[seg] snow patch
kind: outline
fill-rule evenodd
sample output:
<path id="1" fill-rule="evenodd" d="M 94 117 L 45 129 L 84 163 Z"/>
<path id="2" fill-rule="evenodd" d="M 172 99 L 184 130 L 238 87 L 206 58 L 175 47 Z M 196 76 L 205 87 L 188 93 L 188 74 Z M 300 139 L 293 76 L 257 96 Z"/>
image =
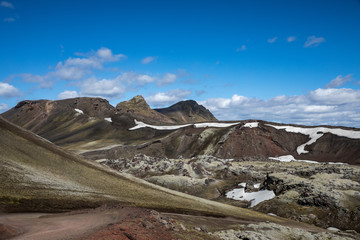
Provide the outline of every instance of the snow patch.
<path id="1" fill-rule="evenodd" d="M 194 124 L 194 127 L 197 128 L 216 127 L 219 128 L 224 128 L 233 126 L 238 124 L 241 122 L 237 122 L 235 123 L 200 123 Z"/>
<path id="2" fill-rule="evenodd" d="M 337 228 L 333 227 L 328 227 L 327 230 L 336 232 L 340 232 L 341 230 Z"/>
<path id="3" fill-rule="evenodd" d="M 252 123 L 247 123 L 243 126 L 246 127 L 251 128 L 255 128 L 259 126 L 259 122 L 250 122 Z"/>
<path id="4" fill-rule="evenodd" d="M 103 119 L 109 122 L 112 122 L 112 119 L 110 118 L 105 118 Z"/>
<path id="5" fill-rule="evenodd" d="M 270 157 L 267 159 L 274 160 L 282 162 L 289 162 L 294 161 L 301 162 L 314 163 L 318 163 L 320 162 L 309 160 L 299 160 L 295 159 L 292 155 L 287 155 L 283 156 L 275 157 Z"/>
<path id="6" fill-rule="evenodd" d="M 277 215 L 273 213 L 267 213 L 267 215 L 273 216 L 277 217 Z"/>
<path id="7" fill-rule="evenodd" d="M 287 155 L 283 156 L 275 157 L 270 157 L 267 159 L 279 161 L 282 162 L 287 162 L 296 161 L 296 159 L 291 155 Z"/>
<path id="8" fill-rule="evenodd" d="M 82 110 L 78 109 L 73 109 L 80 114 L 84 114 L 84 112 Z"/>
<path id="9" fill-rule="evenodd" d="M 338 128 L 330 128 L 322 127 L 308 128 L 289 126 L 279 126 L 268 124 L 265 125 L 275 128 L 279 130 L 284 130 L 288 132 L 296 133 L 300 133 L 306 135 L 308 135 L 310 139 L 309 141 L 297 147 L 297 152 L 299 155 L 304 153 L 308 153 L 309 152 L 305 150 L 305 146 L 310 145 L 314 143 L 321 137 L 326 133 L 330 133 L 338 136 L 345 137 L 353 139 L 360 139 L 360 131 L 347 130 Z"/>
<path id="10" fill-rule="evenodd" d="M 258 188 L 256 189 L 260 188 L 261 183 L 256 183 L 258 184 L 254 184 L 254 188 Z"/>
<path id="11" fill-rule="evenodd" d="M 236 125 L 240 123 L 241 122 L 233 123 L 202 123 L 192 124 L 164 126 L 159 126 L 147 124 L 143 122 L 139 121 L 138 122 L 135 118 L 134 123 L 135 121 L 136 126 L 133 127 L 128 130 L 134 130 L 147 127 L 158 130 L 175 130 L 186 127 L 191 126 L 195 126 L 193 127 L 198 128 L 215 127 L 224 128 Z"/>
<path id="12" fill-rule="evenodd" d="M 135 119 L 134 121 L 136 125 L 128 130 L 134 130 L 147 127 L 158 130 L 174 130 L 189 126 L 193 125 L 191 124 L 180 125 L 168 126 L 157 126 L 144 123 L 145 122 L 138 121 Z"/>
<path id="13" fill-rule="evenodd" d="M 241 200 L 250 201 L 250 207 L 253 207 L 262 202 L 271 199 L 275 197 L 275 196 L 274 192 L 270 190 L 262 190 L 262 191 L 246 193 L 245 190 L 245 188 L 236 188 L 238 189 L 233 189 L 233 190 L 226 193 L 226 197 L 229 198 L 236 200 Z"/>
<path id="14" fill-rule="evenodd" d="M 240 186 L 244 188 L 245 188 L 247 184 L 245 183 L 239 183 L 238 186 Z"/>

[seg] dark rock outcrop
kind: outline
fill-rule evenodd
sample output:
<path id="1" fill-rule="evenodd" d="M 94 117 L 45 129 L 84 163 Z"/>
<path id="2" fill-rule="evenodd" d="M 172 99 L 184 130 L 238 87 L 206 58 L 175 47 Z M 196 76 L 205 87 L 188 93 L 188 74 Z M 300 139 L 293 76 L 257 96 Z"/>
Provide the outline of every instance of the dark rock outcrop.
<path id="1" fill-rule="evenodd" d="M 155 111 L 167 116 L 173 120 L 177 123 L 187 123 L 211 121 L 217 121 L 217 120 L 210 111 L 203 106 L 198 104 L 196 101 L 190 100 L 186 100 L 188 101 L 182 101 L 175 104 L 167 108 L 155 109 Z"/>

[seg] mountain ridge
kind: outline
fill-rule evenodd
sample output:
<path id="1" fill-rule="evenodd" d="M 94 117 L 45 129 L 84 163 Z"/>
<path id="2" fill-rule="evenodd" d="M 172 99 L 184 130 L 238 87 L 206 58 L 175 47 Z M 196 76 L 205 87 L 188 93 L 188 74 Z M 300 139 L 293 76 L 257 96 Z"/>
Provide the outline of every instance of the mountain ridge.
<path id="1" fill-rule="evenodd" d="M 200 113 L 208 113 L 194 101 L 184 101 L 173 105 L 166 109 L 167 116 L 150 108 L 142 96 L 136 96 L 130 100 L 119 103 L 116 108 L 110 105 L 107 100 L 96 98 L 79 98 L 56 101 L 43 100 L 35 101 L 23 101 L 13 108 L 2 114 L 3 117 L 14 123 L 24 127 L 57 144 L 94 160 L 109 158 L 132 157 L 139 153 L 151 156 L 175 158 L 179 156 L 190 157 L 201 155 L 211 155 L 222 158 L 245 158 L 252 157 L 259 158 L 277 157 L 291 154 L 295 159 L 332 162 L 342 162 L 354 164 L 360 164 L 360 140 L 338 136 L 331 133 L 320 134 L 313 143 L 305 145 L 306 154 L 300 154 L 296 151 L 299 146 L 308 142 L 311 137 L 300 132 L 289 132 L 283 129 L 276 129 L 270 125 L 285 126 L 280 124 L 257 120 L 244 120 L 225 124 L 215 120 L 210 115 L 208 123 L 191 123 L 183 128 L 178 128 L 176 121 L 190 121 L 189 112 L 184 111 L 175 117 L 171 116 L 170 111 L 178 113 L 179 109 L 185 109 L 189 106 L 196 106 L 201 109 Z M 162 126 L 154 128 L 148 127 L 134 128 L 135 120 L 144 122 L 145 126 Z M 288 126 L 297 126 L 303 129 L 309 129 L 315 127 L 290 124 Z M 351 131 L 360 131 L 355 128 L 342 128 Z M 330 125 L 329 128 L 339 128 Z"/>

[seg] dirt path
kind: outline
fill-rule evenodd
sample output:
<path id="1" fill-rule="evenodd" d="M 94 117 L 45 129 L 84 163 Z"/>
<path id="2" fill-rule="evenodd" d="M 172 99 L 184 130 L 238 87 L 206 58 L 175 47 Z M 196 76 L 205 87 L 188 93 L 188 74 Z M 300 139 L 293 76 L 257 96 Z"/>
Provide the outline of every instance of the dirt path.
<path id="1" fill-rule="evenodd" d="M 105 210 L 107 211 L 91 210 L 87 211 L 62 214 L 40 214 L 36 213 L 14 214 L 8 214 L 0 215 L 0 223 L 3 227 L 3 232 L 0 231 L 0 239 L 5 239 L 15 237 L 12 239 L 43 240 L 52 239 L 57 240 L 78 238 L 86 233 L 94 231 L 108 225 L 109 224 L 118 222 L 124 219 L 129 209 L 121 211 L 119 210 Z"/>
<path id="2" fill-rule="evenodd" d="M 182 237 L 189 236 L 187 237 L 196 236 L 200 239 L 217 239 L 202 232 L 190 231 L 181 228 L 179 224 L 174 220 L 156 211 L 148 209 L 125 207 L 109 208 L 104 207 L 97 209 L 77 211 L 68 213 L 56 214 L 31 213 L 15 214 L 6 214 L 0 215 L 0 239 L 31 240 L 66 240 L 71 239 L 82 240 L 113 239 L 122 240 L 175 239 L 187 239 Z"/>

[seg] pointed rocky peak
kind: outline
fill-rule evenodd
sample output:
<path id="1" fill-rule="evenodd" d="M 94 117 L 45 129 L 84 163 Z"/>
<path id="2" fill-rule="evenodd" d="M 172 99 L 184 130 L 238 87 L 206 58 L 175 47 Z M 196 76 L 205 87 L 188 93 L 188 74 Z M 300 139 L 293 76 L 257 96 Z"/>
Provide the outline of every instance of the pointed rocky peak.
<path id="1" fill-rule="evenodd" d="M 131 117 L 129 118 L 135 119 L 149 123 L 174 123 L 174 121 L 173 121 L 166 116 L 150 108 L 150 107 L 145 100 L 142 95 L 137 95 L 130 100 L 128 101 L 120 102 L 116 107 L 116 111 L 121 115 L 125 114 L 126 115 Z"/>
<path id="2" fill-rule="evenodd" d="M 122 112 L 126 111 L 129 112 L 129 111 L 133 112 L 138 111 L 136 112 L 150 111 L 151 109 L 143 97 L 144 96 L 138 95 L 129 100 L 129 101 L 120 102 L 116 107 L 117 111 Z"/>
<path id="3" fill-rule="evenodd" d="M 185 100 L 187 101 L 182 101 L 175 104 L 167 108 L 158 109 L 154 109 L 157 111 L 167 116 L 175 121 L 179 123 L 199 122 L 206 121 L 217 121 L 217 120 L 210 111 L 203 106 L 198 104 L 196 101 L 192 100 Z"/>

